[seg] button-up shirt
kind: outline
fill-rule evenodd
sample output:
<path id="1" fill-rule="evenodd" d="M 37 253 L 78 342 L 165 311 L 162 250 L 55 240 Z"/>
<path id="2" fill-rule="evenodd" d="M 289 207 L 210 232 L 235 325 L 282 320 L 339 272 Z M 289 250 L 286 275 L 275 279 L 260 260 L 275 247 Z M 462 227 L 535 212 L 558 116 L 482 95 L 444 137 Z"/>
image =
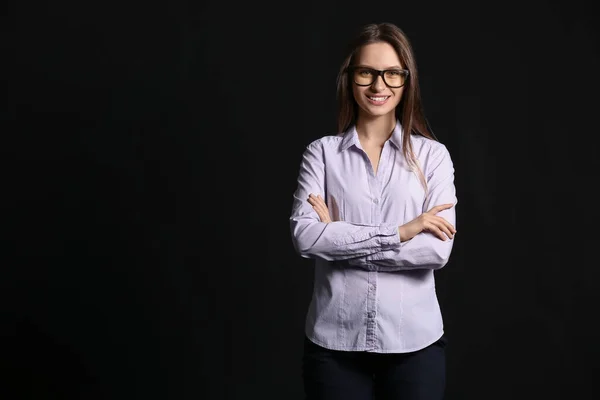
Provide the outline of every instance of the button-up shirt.
<path id="1" fill-rule="evenodd" d="M 398 228 L 436 205 L 450 203 L 455 205 L 436 214 L 456 226 L 454 172 L 453 163 L 445 144 L 417 135 L 411 135 L 412 146 L 427 185 L 425 189 L 417 171 L 410 167 L 402 152 L 402 127 L 398 121 L 393 132 L 383 146 L 376 174 L 360 142 L 354 126 L 342 134 L 322 137 L 310 143 L 303 152 L 290 218 L 292 242 L 299 255 L 315 261 L 313 294 L 306 317 L 305 334 L 313 342 L 329 349 L 394 353 L 415 351 L 433 343 L 443 335 L 443 322 L 435 287 L 434 272 L 447 265 L 453 245 L 453 239 L 442 240 L 426 230 L 405 241 L 401 242 Z M 333 222 L 321 222 L 316 212 L 307 200 L 310 193 L 319 194 L 326 200 Z"/>

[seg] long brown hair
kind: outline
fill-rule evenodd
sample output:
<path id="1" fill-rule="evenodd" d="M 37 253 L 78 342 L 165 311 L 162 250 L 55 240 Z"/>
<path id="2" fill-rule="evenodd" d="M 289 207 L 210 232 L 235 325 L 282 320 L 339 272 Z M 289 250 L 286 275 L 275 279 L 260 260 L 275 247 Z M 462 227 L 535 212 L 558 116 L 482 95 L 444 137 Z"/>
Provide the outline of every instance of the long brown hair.
<path id="1" fill-rule="evenodd" d="M 338 110 L 337 121 L 338 133 L 346 132 L 357 120 L 357 104 L 353 96 L 352 81 L 347 71 L 349 66 L 353 65 L 354 61 L 360 50 L 364 45 L 380 42 L 387 42 L 394 48 L 404 67 L 409 70 L 408 80 L 405 84 L 402 99 L 395 110 L 396 118 L 401 123 L 403 130 L 402 150 L 409 166 L 418 173 L 419 177 L 427 192 L 426 182 L 416 156 L 413 151 L 411 139 L 411 135 L 420 135 L 430 139 L 437 140 L 430 131 L 424 115 L 421 99 L 416 62 L 410 41 L 404 32 L 393 23 L 365 24 L 350 44 L 348 54 L 342 63 L 337 80 L 337 92 Z"/>

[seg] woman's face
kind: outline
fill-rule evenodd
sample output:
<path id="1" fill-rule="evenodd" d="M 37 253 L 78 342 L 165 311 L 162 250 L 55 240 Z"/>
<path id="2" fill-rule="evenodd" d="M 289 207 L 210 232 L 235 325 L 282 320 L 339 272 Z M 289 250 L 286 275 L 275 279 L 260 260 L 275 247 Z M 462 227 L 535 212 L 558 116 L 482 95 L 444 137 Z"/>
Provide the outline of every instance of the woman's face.
<path id="1" fill-rule="evenodd" d="M 398 88 L 394 88 L 387 86 L 382 77 L 371 74 L 368 69 L 361 69 L 359 68 L 354 70 L 351 76 L 354 97 L 359 107 L 359 114 L 365 114 L 370 117 L 374 117 L 386 115 L 394 112 L 395 108 L 399 103 L 402 97 L 404 86 Z M 369 68 L 376 70 L 390 70 L 403 68 L 397 53 L 391 45 L 386 42 L 379 42 L 363 46 L 357 55 L 354 65 Z M 386 78 L 390 84 L 397 87 L 397 80 L 402 78 L 395 74 L 393 70 L 386 74 Z M 368 83 L 373 76 L 377 76 L 373 83 L 367 86 L 362 86 L 355 84 L 356 80 L 363 82 Z"/>

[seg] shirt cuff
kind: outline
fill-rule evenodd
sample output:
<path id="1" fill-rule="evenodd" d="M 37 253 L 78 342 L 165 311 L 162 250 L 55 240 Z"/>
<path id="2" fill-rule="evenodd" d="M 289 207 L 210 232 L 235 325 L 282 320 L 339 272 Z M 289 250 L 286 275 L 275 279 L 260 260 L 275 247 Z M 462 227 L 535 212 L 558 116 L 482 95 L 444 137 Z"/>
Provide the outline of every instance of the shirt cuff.
<path id="1" fill-rule="evenodd" d="M 381 242 L 380 242 L 382 250 L 386 250 L 400 247 L 401 242 L 399 233 L 398 226 L 389 224 L 382 224 L 380 227 L 381 238 Z"/>

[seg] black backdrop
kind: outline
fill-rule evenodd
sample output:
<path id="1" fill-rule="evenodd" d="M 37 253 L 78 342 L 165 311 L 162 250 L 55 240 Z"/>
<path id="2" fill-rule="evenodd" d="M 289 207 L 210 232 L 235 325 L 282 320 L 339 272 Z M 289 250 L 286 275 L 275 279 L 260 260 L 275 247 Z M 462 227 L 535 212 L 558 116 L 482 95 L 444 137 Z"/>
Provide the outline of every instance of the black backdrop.
<path id="1" fill-rule="evenodd" d="M 597 207 L 593 193 L 597 185 L 598 148 L 595 142 L 599 84 L 599 38 L 592 1 L 432 2 L 299 2 L 286 4 L 207 2 L 70 2 L 40 4 L 24 2 L 6 8 L 3 74 L 8 102 L 2 113 L 4 124 L 2 295 L 2 389 L 21 399 L 302 399 L 300 364 L 304 316 L 311 292 L 312 262 L 298 258 L 291 245 L 288 220 L 301 154 L 307 143 L 335 129 L 335 78 L 347 38 L 364 22 L 392 21 L 404 29 L 414 43 L 426 113 L 437 137 L 447 145 L 454 159 L 459 203 L 455 250 L 447 267 L 436 274 L 448 338 L 448 400 L 573 399 L 596 393 L 599 349 L 595 324 L 598 313 Z"/>

